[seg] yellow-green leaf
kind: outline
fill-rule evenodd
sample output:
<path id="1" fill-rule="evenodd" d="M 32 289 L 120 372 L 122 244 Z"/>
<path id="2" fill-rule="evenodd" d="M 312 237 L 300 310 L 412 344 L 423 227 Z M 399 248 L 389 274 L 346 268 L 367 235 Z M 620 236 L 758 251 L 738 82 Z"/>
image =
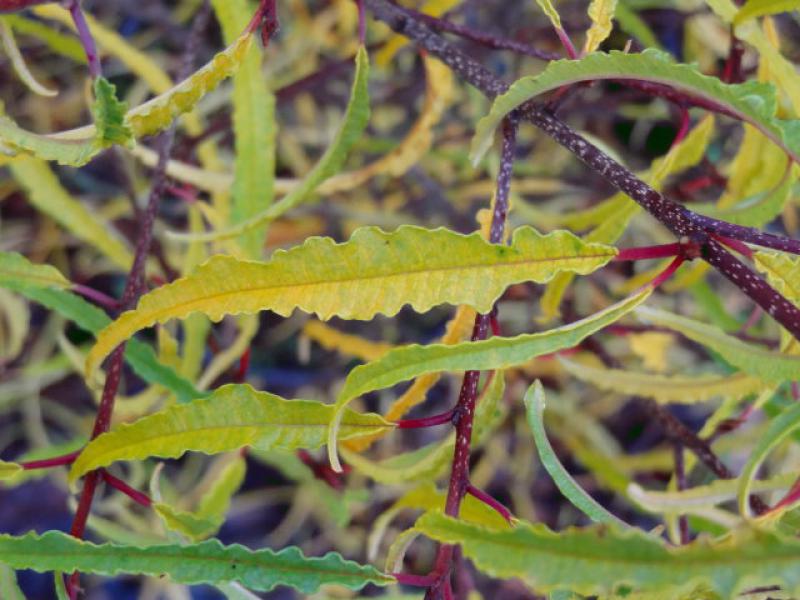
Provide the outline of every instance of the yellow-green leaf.
<path id="1" fill-rule="evenodd" d="M 622 394 L 651 398 L 660 403 L 690 403 L 701 402 L 720 397 L 742 397 L 762 390 L 767 386 L 759 378 L 740 373 L 727 376 L 708 375 L 686 376 L 668 376 L 615 369 L 593 367 L 585 363 L 578 363 L 563 357 L 558 357 L 559 362 L 571 375 L 606 391 L 612 391 Z"/>
<path id="2" fill-rule="evenodd" d="M 587 274 L 607 263 L 617 252 L 614 248 L 597 244 L 586 244 L 568 232 L 560 231 L 543 236 L 529 227 L 517 229 L 510 246 L 488 244 L 479 233 L 463 235 L 444 229 L 429 230 L 413 226 L 403 226 L 391 234 L 374 227 L 358 229 L 347 243 L 337 244 L 329 238 L 310 238 L 302 245 L 286 251 L 279 250 L 265 263 L 240 261 L 228 256 L 216 256 L 188 276 L 145 295 L 135 310 L 125 313 L 100 335 L 87 360 L 87 373 L 91 373 L 114 347 L 140 329 L 175 318 L 184 318 L 195 312 L 202 312 L 217 321 L 227 314 L 253 313 L 267 309 L 287 317 L 296 307 L 325 319 L 335 316 L 351 319 L 369 319 L 379 313 L 392 316 L 406 304 L 421 312 L 440 304 L 467 304 L 481 311 L 487 312 L 508 285 L 524 281 L 546 282 L 557 273 L 565 270 Z"/>
<path id="3" fill-rule="evenodd" d="M 613 28 L 613 20 L 616 10 L 617 0 L 592 0 L 588 9 L 588 14 L 592 22 L 589 30 L 588 30 L 583 53 L 586 54 L 593 52 L 598 49 L 600 45 L 610 34 Z"/>
<path id="4" fill-rule="evenodd" d="M 683 334 L 690 339 L 709 348 L 720 355 L 723 359 L 745 373 L 759 378 L 768 383 L 779 383 L 796 379 L 800 369 L 800 356 L 793 356 L 773 351 L 744 342 L 712 326 L 668 312 L 648 307 L 640 307 L 634 312 L 642 321 L 673 330 Z"/>
<path id="5" fill-rule="evenodd" d="M 0 480 L 10 479 L 22 472 L 24 468 L 17 464 L 4 461 L 0 461 Z"/>
<path id="6" fill-rule="evenodd" d="M 754 253 L 755 265 L 761 272 L 765 273 L 770 283 L 783 295 L 793 303 L 800 305 L 800 257 L 793 256 L 778 252 L 764 250 Z"/>
<path id="7" fill-rule="evenodd" d="M 562 26 L 559 14 L 553 5 L 551 0 L 536 0 L 538 4 L 545 14 L 549 19 L 552 25 L 556 29 L 562 29 Z"/>
<path id="8" fill-rule="evenodd" d="M 733 20 L 734 25 L 738 25 L 750 19 L 762 16 L 800 10 L 800 0 L 748 0 L 739 10 L 736 14 Z"/>
<path id="9" fill-rule="evenodd" d="M 233 227 L 203 235 L 170 233 L 171 237 L 187 241 L 209 241 L 226 239 L 244 234 L 271 221 L 276 219 L 307 199 L 322 183 L 341 169 L 351 149 L 366 128 L 369 118 L 369 103 L 368 84 L 369 62 L 366 50 L 362 45 L 356 55 L 356 71 L 347 108 L 342 122 L 332 142 L 323 155 L 301 182 L 281 199 L 273 205 Z"/>
<path id="10" fill-rule="evenodd" d="M 357 367 L 350 372 L 336 400 L 336 419 L 332 422 L 328 439 L 329 460 L 335 469 L 340 470 L 336 449 L 338 420 L 342 415 L 347 404 L 359 396 L 428 373 L 444 371 L 489 370 L 510 368 L 542 355 L 573 347 L 587 337 L 619 319 L 646 300 L 652 292 L 652 288 L 645 288 L 640 292 L 586 318 L 564 326 L 535 334 L 524 334 L 512 338 L 494 337 L 487 340 L 449 345 L 435 344 L 426 346 L 412 345 L 392 350 L 379 360 Z"/>
<path id="11" fill-rule="evenodd" d="M 7 20 L 7 16 L 0 19 L 0 37 L 2 41 L 3 48 L 13 67 L 15 72 L 21 81 L 34 93 L 39 95 L 51 97 L 57 95 L 57 91 L 48 88 L 39 83 L 30 71 L 16 42 L 12 29 Z"/>
<path id="12" fill-rule="evenodd" d="M 70 287 L 71 283 L 54 267 L 50 265 L 33 263 L 21 254 L 16 253 L 0 252 L 0 287 L 15 286 L 54 287 L 64 289 Z"/>
<path id="13" fill-rule="evenodd" d="M 178 458 L 188 451 L 195 451 L 211 454 L 252 446 L 262 449 L 277 449 L 316 448 L 325 444 L 327 426 L 333 414 L 333 406 L 314 401 L 298 400 L 286 400 L 272 394 L 257 391 L 247 385 L 225 385 L 206 398 L 187 405 L 175 405 L 130 424 L 125 424 L 92 440 L 73 464 L 69 479 L 74 480 L 87 472 L 120 460 L 141 460 L 149 457 Z M 347 438 L 371 434 L 394 426 L 377 415 L 348 411 L 343 421 L 343 432 Z"/>

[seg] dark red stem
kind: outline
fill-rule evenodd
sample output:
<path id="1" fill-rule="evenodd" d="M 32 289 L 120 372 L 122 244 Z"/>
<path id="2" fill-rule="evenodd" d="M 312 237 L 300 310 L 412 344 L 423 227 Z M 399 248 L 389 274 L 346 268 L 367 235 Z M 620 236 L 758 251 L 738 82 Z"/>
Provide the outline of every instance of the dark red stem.
<path id="1" fill-rule="evenodd" d="M 467 493 L 488 506 L 496 512 L 509 523 L 512 523 L 513 516 L 510 510 L 486 492 L 469 483 L 467 487 Z"/>
<path id="2" fill-rule="evenodd" d="M 398 429 L 410 429 L 425 428 L 453 422 L 454 410 L 452 409 L 437 415 L 427 417 L 412 419 L 405 419 L 396 421 L 395 424 Z"/>
<path id="3" fill-rule="evenodd" d="M 148 495 L 132 487 L 122 480 L 112 475 L 104 469 L 101 473 L 103 480 L 113 488 L 121 492 L 130 498 L 135 502 L 140 505 L 148 508 L 152 506 L 152 500 Z"/>
<path id="4" fill-rule="evenodd" d="M 28 470 L 45 469 L 60 466 L 69 465 L 73 463 L 81 452 L 80 450 L 71 453 L 46 459 L 36 460 L 20 463 L 20 465 L 23 469 Z"/>
<path id="5" fill-rule="evenodd" d="M 97 304 L 109 310 L 116 311 L 120 309 L 120 302 L 117 300 L 99 291 L 87 286 L 80 284 L 72 284 L 72 291 L 91 300 Z"/>
<path id="6" fill-rule="evenodd" d="M 670 244 L 621 249 L 614 259 L 616 261 L 634 261 L 648 259 L 662 258 L 676 256 L 680 253 L 681 247 L 679 243 L 674 243 Z"/>

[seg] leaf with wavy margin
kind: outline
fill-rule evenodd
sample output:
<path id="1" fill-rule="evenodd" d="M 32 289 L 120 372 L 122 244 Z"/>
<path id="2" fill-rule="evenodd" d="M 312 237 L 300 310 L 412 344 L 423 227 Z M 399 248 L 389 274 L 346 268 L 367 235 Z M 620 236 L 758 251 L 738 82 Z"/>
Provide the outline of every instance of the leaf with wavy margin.
<path id="1" fill-rule="evenodd" d="M 613 28 L 613 21 L 616 10 L 617 0 L 592 0 L 588 9 L 588 14 L 592 22 L 588 31 L 583 51 L 584 55 L 595 51 L 606 38 L 610 35 Z"/>
<path id="2" fill-rule="evenodd" d="M 617 80 L 632 79 L 667 85 L 717 107 L 736 118 L 752 124 L 781 147 L 796 161 L 800 162 L 800 120 L 783 120 L 776 116 L 777 100 L 775 87 L 766 83 L 749 81 L 741 84 L 725 84 L 716 78 L 705 75 L 692 66 L 673 62 L 669 54 L 653 49 L 647 49 L 639 54 L 628 54 L 618 51 L 607 53 L 592 53 L 579 60 L 562 60 L 550 62 L 543 72 L 535 76 L 525 77 L 514 83 L 507 92 L 496 98 L 488 115 L 480 119 L 472 144 L 471 157 L 475 165 L 491 145 L 494 132 L 504 117 L 522 103 L 546 92 L 579 82 L 609 79 Z"/>
<path id="3" fill-rule="evenodd" d="M 334 469 L 341 470 L 336 450 L 338 421 L 348 403 L 361 395 L 399 383 L 426 373 L 446 371 L 486 370 L 505 369 L 519 365 L 539 356 L 575 346 L 587 337 L 619 319 L 646 300 L 652 292 L 652 288 L 646 288 L 638 293 L 579 321 L 536 334 L 525 334 L 514 337 L 493 337 L 487 340 L 449 345 L 435 344 L 426 346 L 412 345 L 397 348 L 378 360 L 355 368 L 349 373 L 336 401 L 336 415 L 331 424 L 328 439 L 328 456 Z"/>
<path id="4" fill-rule="evenodd" d="M 748 0 L 737 12 L 732 22 L 736 26 L 750 19 L 756 18 L 761 16 L 777 14 L 784 12 L 795 11 L 800 10 L 800 0 Z"/>
<path id="5" fill-rule="evenodd" d="M 309 595 L 325 584 L 334 584 L 358 590 L 366 584 L 387 585 L 395 581 L 393 577 L 383 574 L 373 567 L 346 560 L 339 554 L 331 552 L 322 557 L 305 557 L 298 547 L 290 547 L 277 552 L 270 549 L 253 550 L 237 544 L 226 546 L 215 539 L 191 545 L 176 545 L 170 544 L 142 547 L 113 544 L 95 544 L 79 540 L 64 533 L 52 531 L 41 535 L 30 533 L 20 537 L 0 534 L 0 562 L 15 568 L 32 570 L 37 572 L 58 571 L 71 572 L 75 571 L 108 575 L 127 573 L 161 577 L 167 574 L 172 582 L 192 585 L 235 581 L 256 591 L 269 591 L 279 585 L 289 586 Z"/>
<path id="6" fill-rule="evenodd" d="M 466 304 L 486 313 L 509 285 L 525 281 L 545 282 L 564 269 L 585 275 L 604 265 L 617 253 L 615 248 L 597 244 L 585 244 L 569 232 L 560 231 L 543 236 L 527 226 L 517 229 L 510 246 L 489 244 L 478 234 L 462 235 L 443 228 L 431 230 L 413 226 L 402 226 L 390 234 L 372 226 L 358 229 L 348 242 L 337 244 L 330 238 L 309 238 L 301 245 L 286 251 L 279 249 L 267 263 L 241 261 L 229 256 L 216 256 L 196 269 L 191 275 L 159 288 L 141 298 L 136 309 L 125 313 L 101 334 L 87 359 L 86 372 L 91 374 L 111 350 L 140 329 L 200 311 L 216 321 L 228 314 L 247 314 L 269 309 L 286 317 L 296 309 L 316 314 L 323 320 L 336 316 L 348 319 L 370 319 L 377 314 L 395 315 L 406 303 L 419 313 L 441 304 Z"/>
<path id="7" fill-rule="evenodd" d="M 669 546 L 659 538 L 631 529 L 623 533 L 607 526 L 596 526 L 582 529 L 574 528 L 556 533 L 539 524 L 520 523 L 514 530 L 494 530 L 456 520 L 438 513 L 427 513 L 414 524 L 422 533 L 440 542 L 460 545 L 465 556 L 473 561 L 477 568 L 493 577 L 502 578 L 517 577 L 539 592 L 563 589 L 587 595 L 610 594 L 620 585 L 631 586 L 637 591 L 685 590 L 698 583 L 705 583 L 724 598 L 732 598 L 745 589 L 762 586 L 782 585 L 791 595 L 800 585 L 800 541 L 756 530 L 742 530 L 717 541 L 702 540 L 678 547 Z"/>
<path id="8" fill-rule="evenodd" d="M 272 394 L 257 391 L 248 385 L 229 384 L 219 388 L 206 398 L 187 405 L 175 405 L 131 423 L 122 425 L 92 440 L 74 462 L 69 474 L 71 482 L 90 471 L 120 460 L 140 460 L 151 457 L 178 458 L 189 450 L 211 454 L 252 446 L 261 449 L 289 450 L 301 448 L 312 449 L 322 446 L 326 441 L 327 428 L 334 412 L 334 407 L 320 402 L 304 400 L 287 400 Z M 343 420 L 343 433 L 346 438 L 369 434 L 395 426 L 378 415 L 348 411 Z"/>

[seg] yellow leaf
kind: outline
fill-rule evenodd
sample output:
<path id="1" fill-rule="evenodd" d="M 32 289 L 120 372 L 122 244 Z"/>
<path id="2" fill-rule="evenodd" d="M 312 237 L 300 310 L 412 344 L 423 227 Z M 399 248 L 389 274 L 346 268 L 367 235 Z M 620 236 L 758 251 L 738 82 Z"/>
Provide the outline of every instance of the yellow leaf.
<path id="1" fill-rule="evenodd" d="M 550 0 L 536 0 L 538 4 L 545 14 L 549 19 L 553 27 L 558 30 L 562 30 L 562 25 L 560 20 L 560 16 L 559 14 Z"/>
<path id="2" fill-rule="evenodd" d="M 312 320 L 307 322 L 303 328 L 303 333 L 326 349 L 335 350 L 345 355 L 355 357 L 365 361 L 375 360 L 393 348 L 392 344 L 371 341 L 359 336 L 344 333 L 320 321 Z"/>
<path id="3" fill-rule="evenodd" d="M 23 472 L 24 469 L 19 465 L 15 463 L 0 461 L 0 481 L 12 478 L 17 475 Z"/>
<path id="4" fill-rule="evenodd" d="M 646 369 L 656 372 L 665 372 L 668 366 L 667 357 L 667 352 L 674 342 L 674 337 L 668 333 L 656 332 L 633 333 L 627 337 L 632 351 L 641 358 Z"/>
<path id="5" fill-rule="evenodd" d="M 377 314 L 394 315 L 406 304 L 421 312 L 440 304 L 467 304 L 486 313 L 509 284 L 525 281 L 545 282 L 563 269 L 586 274 L 606 264 L 617 253 L 613 247 L 596 244 L 585 244 L 569 232 L 559 231 L 543 236 L 529 227 L 516 230 L 510 246 L 488 244 L 478 233 L 466 236 L 444 229 L 428 230 L 413 226 L 403 226 L 391 234 L 374 227 L 359 228 L 348 242 L 337 244 L 329 238 L 310 238 L 302 245 L 287 251 L 279 250 L 265 263 L 240 261 L 228 256 L 215 256 L 188 276 L 143 296 L 136 309 L 125 313 L 101 333 L 87 360 L 87 373 L 91 373 L 114 347 L 140 329 L 200 311 L 217 321 L 227 314 L 242 314 L 270 310 L 286 317 L 297 308 L 317 315 L 324 320 L 336 316 L 349 319 L 370 319 Z"/>
<path id="6" fill-rule="evenodd" d="M 611 33 L 613 26 L 613 20 L 617 4 L 617 0 L 592 0 L 588 10 L 588 14 L 593 23 L 587 33 L 583 54 L 587 54 L 596 51 L 600 45 Z"/>

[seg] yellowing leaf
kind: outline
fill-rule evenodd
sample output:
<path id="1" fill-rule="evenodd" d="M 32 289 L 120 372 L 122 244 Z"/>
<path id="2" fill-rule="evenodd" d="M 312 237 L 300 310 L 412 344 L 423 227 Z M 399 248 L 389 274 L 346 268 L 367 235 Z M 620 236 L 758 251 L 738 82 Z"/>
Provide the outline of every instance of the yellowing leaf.
<path id="1" fill-rule="evenodd" d="M 611 391 L 626 395 L 635 395 L 653 399 L 660 403 L 690 403 L 701 402 L 720 397 L 734 397 L 739 398 L 763 390 L 766 386 L 759 378 L 740 373 L 728 376 L 703 375 L 693 376 L 667 376 L 613 369 L 599 368 L 569 360 L 563 357 L 558 357 L 559 362 L 572 376 L 591 384 L 602 390 Z"/>
<path id="2" fill-rule="evenodd" d="M 71 196 L 61 184 L 53 171 L 47 163 L 35 157 L 19 157 L 8 164 L 13 176 L 26 191 L 28 200 L 39 210 L 52 218 L 74 235 L 99 250 L 119 267 L 128 270 L 133 260 L 133 254 L 119 235 L 114 233 L 113 229 L 97 217 L 96 213 L 89 210 Z"/>
<path id="3" fill-rule="evenodd" d="M 230 46 L 216 55 L 210 62 L 189 77 L 166 92 L 127 112 L 125 116 L 124 127 L 129 128 L 135 138 L 154 134 L 167 127 L 175 117 L 191 110 L 198 101 L 226 78 L 234 74 L 243 60 L 252 41 L 252 35 L 246 31 Z M 98 133 L 98 127 L 94 125 L 48 135 L 36 134 L 22 129 L 8 117 L 0 116 L 0 141 L 6 153 L 13 154 L 23 152 L 47 160 L 73 166 L 83 165 L 109 144 Z"/>
<path id="4" fill-rule="evenodd" d="M 768 383 L 778 383 L 795 379 L 800 371 L 800 356 L 793 356 L 765 349 L 752 344 L 748 344 L 709 325 L 674 314 L 649 307 L 640 307 L 634 312 L 642 321 L 670 329 L 681 333 L 690 339 L 715 351 L 726 361 L 749 375 L 757 377 Z"/>
<path id="5" fill-rule="evenodd" d="M 381 357 L 394 347 L 392 344 L 371 341 L 359 336 L 344 333 L 320 321 L 310 320 L 303 326 L 303 333 L 326 349 L 335 350 L 345 355 L 355 357 L 367 361 L 374 360 Z"/>
<path id="6" fill-rule="evenodd" d="M 333 415 L 334 407 L 318 402 L 302 400 L 286 400 L 272 394 L 257 391 L 247 385 L 225 385 L 206 398 L 187 405 L 175 405 L 130 424 L 123 425 L 92 440 L 84 449 L 71 468 L 69 479 L 73 481 L 85 473 L 120 460 L 141 460 L 149 457 L 178 458 L 188 451 L 195 451 L 211 454 L 252 446 L 260 449 L 278 449 L 317 448 L 325 443 L 328 424 Z M 348 411 L 343 422 L 343 436 L 352 437 L 370 434 L 394 426 L 377 415 Z"/>
<path id="7" fill-rule="evenodd" d="M 376 60 L 377 65 L 384 68 L 392 59 L 400 48 L 401 49 L 409 42 L 405 36 L 398 34 L 392 34 L 378 53 Z M 420 9 L 423 13 L 436 17 L 439 17 L 452 8 L 458 5 L 459 0 L 427 0 Z"/>
<path id="8" fill-rule="evenodd" d="M 164 524 L 169 530 L 178 532 L 184 535 L 189 539 L 195 541 L 204 539 L 212 535 L 218 530 L 221 523 L 207 518 L 200 517 L 190 512 L 181 510 L 162 502 L 154 502 L 152 508 L 162 520 Z"/>
<path id="9" fill-rule="evenodd" d="M 353 146 L 366 128 L 369 118 L 369 105 L 368 84 L 369 62 L 366 50 L 362 45 L 356 56 L 356 71 L 348 105 L 342 122 L 331 144 L 323 155 L 303 180 L 278 202 L 235 226 L 222 230 L 203 235 L 170 233 L 171 237 L 187 241 L 204 241 L 221 240 L 235 237 L 274 220 L 301 203 L 316 190 L 320 184 L 340 170 Z"/>
<path id="10" fill-rule="evenodd" d="M 668 366 L 667 352 L 674 342 L 674 336 L 668 333 L 656 332 L 631 333 L 627 338 L 632 351 L 642 359 L 644 367 L 655 372 L 665 372 Z"/>
<path id="11" fill-rule="evenodd" d="M 755 266 L 767 276 L 770 283 L 783 295 L 793 303 L 800 305 L 800 258 L 778 252 L 764 250 L 754 253 Z"/>
<path id="12" fill-rule="evenodd" d="M 412 226 L 402 226 L 392 234 L 370 226 L 357 230 L 348 242 L 337 244 L 328 238 L 310 238 L 302 245 L 287 251 L 278 250 L 266 263 L 240 261 L 228 256 L 216 256 L 188 276 L 145 295 L 135 310 L 125 313 L 100 335 L 87 360 L 87 372 L 92 372 L 116 345 L 140 329 L 201 311 L 216 321 L 227 315 L 271 310 L 285 317 L 297 308 L 326 319 L 336 316 L 351 319 L 370 319 L 376 314 L 394 315 L 405 303 L 421 313 L 439 304 L 466 304 L 487 312 L 508 285 L 524 281 L 545 282 L 562 269 L 586 274 L 606 264 L 617 252 L 614 248 L 596 244 L 585 244 L 568 232 L 554 232 L 544 237 L 529 227 L 516 230 L 511 246 L 489 244 L 477 233 L 466 236 L 443 229 L 429 230 Z"/>
<path id="13" fill-rule="evenodd" d="M 746 21 L 760 16 L 776 14 L 784 12 L 800 10 L 800 1 L 796 0 L 748 0 L 739 10 L 736 14 L 733 20 L 733 25 L 738 25 Z"/>
<path id="14" fill-rule="evenodd" d="M 588 14 L 592 22 L 591 26 L 587 33 L 583 54 L 587 54 L 593 52 L 598 49 L 600 45 L 611 33 L 613 26 L 613 20 L 616 9 L 617 0 L 592 0 L 588 9 Z"/>
<path id="15" fill-rule="evenodd" d="M 549 19 L 553 27 L 558 30 L 563 28 L 562 27 L 560 16 L 557 11 L 553 5 L 551 0 L 536 0 L 538 4 L 545 14 Z"/>
<path id="16" fill-rule="evenodd" d="M 534 334 L 524 334 L 512 338 L 494 337 L 486 340 L 449 345 L 436 344 L 427 346 L 413 345 L 396 348 L 377 361 L 356 367 L 349 374 L 335 404 L 337 417 L 331 424 L 328 439 L 328 449 L 329 459 L 334 469 L 340 470 L 336 449 L 338 420 L 347 404 L 357 397 L 372 391 L 388 387 L 423 374 L 443 371 L 486 370 L 507 369 L 524 363 L 538 356 L 573 347 L 585 338 L 619 319 L 646 300 L 652 292 L 652 288 L 646 288 L 638 293 L 581 320 L 561 327 Z"/>
<path id="17" fill-rule="evenodd" d="M 17 475 L 23 472 L 23 468 L 19 465 L 15 463 L 0 461 L 0 481 L 3 480 L 12 478 Z"/>

